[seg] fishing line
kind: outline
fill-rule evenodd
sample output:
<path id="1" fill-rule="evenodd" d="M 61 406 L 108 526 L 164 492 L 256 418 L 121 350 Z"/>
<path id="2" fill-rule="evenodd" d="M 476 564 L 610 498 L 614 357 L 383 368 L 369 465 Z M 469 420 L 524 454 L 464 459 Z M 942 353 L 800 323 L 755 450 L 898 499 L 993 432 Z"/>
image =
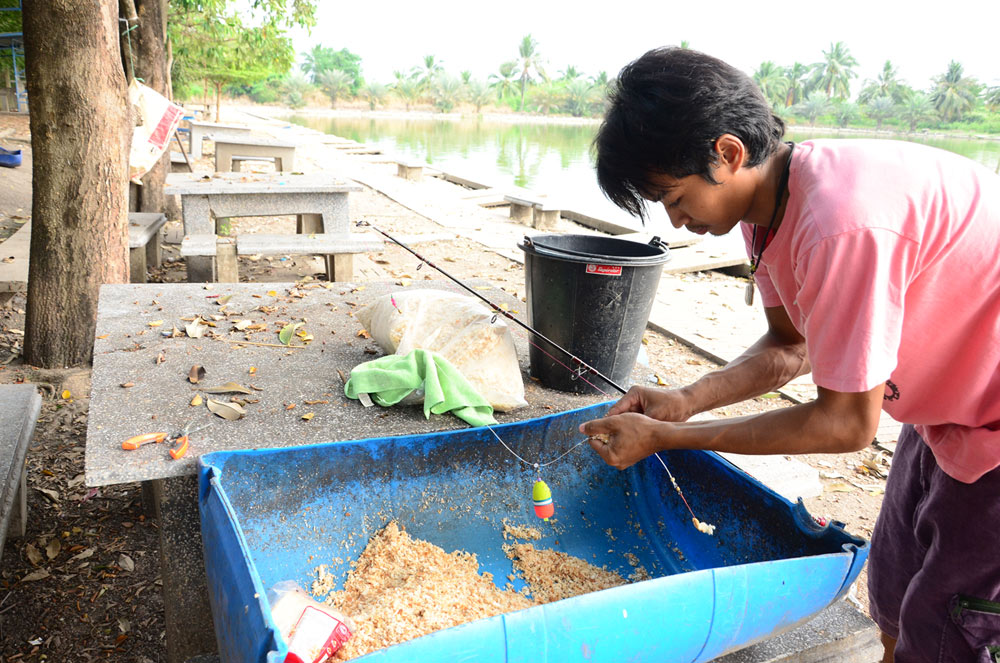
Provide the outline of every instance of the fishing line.
<path id="1" fill-rule="evenodd" d="M 370 227 L 420 260 L 421 266 L 425 263 L 471 294 L 484 302 L 498 314 L 502 314 L 522 328 L 541 339 L 564 354 L 589 372 L 595 374 L 622 394 L 626 394 L 627 390 L 561 346 L 532 328 L 426 258 L 413 249 L 366 220 L 359 220 L 356 225 L 360 227 Z M 676 480 L 657 451 L 653 453 L 665 471 L 671 483 L 689 512 L 696 529 L 712 536 L 715 527 L 702 522 L 695 515 Z M 554 463 L 566 456 L 588 440 L 581 441 L 554 459 L 543 463 L 527 461 L 511 449 L 490 426 L 485 425 L 508 452 L 523 463 L 534 468 L 537 475 L 540 468 Z M 604 396 L 611 396 L 607 392 L 584 378 L 582 373 L 560 361 L 528 338 L 528 342 L 554 361 L 573 373 Z M 539 510 L 538 485 L 543 485 L 546 498 L 543 502 L 551 515 L 551 496 L 539 473 L 534 492 L 536 514 L 543 518 Z"/>

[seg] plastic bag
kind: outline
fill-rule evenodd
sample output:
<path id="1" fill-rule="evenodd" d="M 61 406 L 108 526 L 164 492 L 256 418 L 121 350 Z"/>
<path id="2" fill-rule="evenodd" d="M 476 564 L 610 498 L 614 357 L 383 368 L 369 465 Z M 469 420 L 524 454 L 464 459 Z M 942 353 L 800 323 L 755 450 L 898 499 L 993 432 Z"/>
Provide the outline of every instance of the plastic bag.
<path id="1" fill-rule="evenodd" d="M 431 350 L 445 357 L 497 411 L 506 412 L 526 405 L 522 375 L 510 329 L 501 317 L 497 316 L 474 298 L 446 291 L 427 289 L 408 289 L 383 296 L 357 312 L 355 316 L 384 351 L 403 355 L 417 348 Z"/>
<path id="2" fill-rule="evenodd" d="M 323 663 L 349 639 L 356 629 L 354 622 L 338 611 L 316 601 L 294 581 L 282 581 L 275 584 L 267 593 L 273 619 L 289 649 L 284 663 Z"/>
<path id="3" fill-rule="evenodd" d="M 139 83 L 133 79 L 129 86 L 129 101 L 138 112 L 137 125 L 134 127 L 129 160 L 129 177 L 134 182 L 139 183 L 142 176 L 154 167 L 166 149 L 172 136 L 182 117 L 183 109 L 150 88 Z"/>

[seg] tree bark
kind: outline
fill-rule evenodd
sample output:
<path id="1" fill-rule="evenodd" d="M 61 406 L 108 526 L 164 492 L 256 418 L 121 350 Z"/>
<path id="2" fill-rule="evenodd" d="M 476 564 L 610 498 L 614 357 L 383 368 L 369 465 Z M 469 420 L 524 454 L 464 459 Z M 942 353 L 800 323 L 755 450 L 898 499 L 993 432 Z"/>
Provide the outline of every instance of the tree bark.
<path id="1" fill-rule="evenodd" d="M 165 39 L 166 0 L 134 0 L 138 18 L 138 26 L 132 33 L 132 47 L 135 54 L 135 76 L 141 79 L 146 86 L 169 98 L 167 79 Z M 157 165 L 142 177 L 143 186 L 138 187 L 138 198 L 135 205 L 136 211 L 164 213 L 167 201 L 163 192 L 166 176 L 169 170 L 170 147 L 168 146 Z"/>
<path id="2" fill-rule="evenodd" d="M 28 363 L 49 368 L 84 364 L 91 359 L 100 284 L 128 281 L 127 205 L 128 157 L 132 128 L 119 45 L 117 2 L 80 3 L 69 0 L 34 0 L 24 5 L 23 20 L 33 157 L 32 185 L 33 189 L 32 225 L 24 355 Z"/>

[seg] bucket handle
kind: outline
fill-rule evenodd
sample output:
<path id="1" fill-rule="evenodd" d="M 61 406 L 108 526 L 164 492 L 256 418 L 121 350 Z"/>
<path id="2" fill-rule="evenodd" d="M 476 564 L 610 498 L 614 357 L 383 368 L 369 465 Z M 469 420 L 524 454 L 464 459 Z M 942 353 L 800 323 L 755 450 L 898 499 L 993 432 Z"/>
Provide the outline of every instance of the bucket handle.
<path id="1" fill-rule="evenodd" d="M 655 236 L 649 241 L 648 245 L 664 250 L 669 250 L 668 244 L 662 240 L 659 236 Z"/>

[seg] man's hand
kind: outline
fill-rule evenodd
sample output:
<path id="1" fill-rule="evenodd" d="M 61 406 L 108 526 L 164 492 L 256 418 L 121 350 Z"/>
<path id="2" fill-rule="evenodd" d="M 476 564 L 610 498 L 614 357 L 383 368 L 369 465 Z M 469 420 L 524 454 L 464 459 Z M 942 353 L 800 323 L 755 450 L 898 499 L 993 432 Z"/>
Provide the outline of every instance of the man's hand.
<path id="1" fill-rule="evenodd" d="M 618 402 L 609 409 L 607 416 L 629 413 L 643 414 L 648 417 L 662 421 L 674 422 L 685 421 L 693 414 L 689 400 L 682 390 L 652 388 L 641 386 L 633 386 Z"/>
<path id="2" fill-rule="evenodd" d="M 622 413 L 583 423 L 578 430 L 588 436 L 588 442 L 607 464 L 621 470 L 630 466 L 659 450 L 658 437 L 668 435 L 673 427 L 668 423 L 657 421 L 645 415 L 632 412 Z"/>

